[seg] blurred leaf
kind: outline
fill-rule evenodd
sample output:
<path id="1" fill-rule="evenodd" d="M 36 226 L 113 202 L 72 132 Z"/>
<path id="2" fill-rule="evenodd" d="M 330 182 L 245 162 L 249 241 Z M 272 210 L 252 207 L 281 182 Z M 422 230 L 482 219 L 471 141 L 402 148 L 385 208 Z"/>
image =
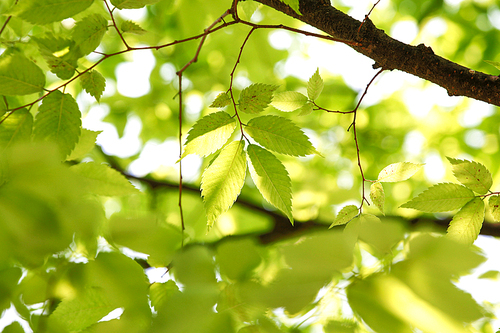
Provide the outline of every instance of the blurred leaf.
<path id="1" fill-rule="evenodd" d="M 498 280 L 500 277 L 500 272 L 498 271 L 491 270 L 482 274 L 477 278 L 482 279 L 487 279 Z"/>
<path id="2" fill-rule="evenodd" d="M 299 110 L 300 111 L 298 115 L 301 116 L 305 116 L 311 114 L 313 111 L 313 104 L 309 102 L 307 102 L 304 106 L 297 110 Z"/>
<path id="3" fill-rule="evenodd" d="M 82 55 L 87 55 L 95 50 L 99 46 L 104 35 L 107 30 L 108 21 L 101 15 L 99 14 L 93 14 L 88 16 L 77 22 L 73 30 L 73 38 L 80 51 Z"/>
<path id="4" fill-rule="evenodd" d="M 323 90 L 324 86 L 324 82 L 319 73 L 319 68 L 318 68 L 315 73 L 311 76 L 308 82 L 307 89 L 308 96 L 310 100 L 316 100 L 319 96 Z"/>
<path id="5" fill-rule="evenodd" d="M 239 109 L 243 112 L 247 113 L 254 114 L 261 112 L 270 104 L 273 98 L 273 92 L 279 87 L 275 85 L 262 84 L 258 84 L 254 84 L 242 90 L 240 94 L 239 101 Z"/>
<path id="6" fill-rule="evenodd" d="M 51 71 L 52 72 L 62 79 L 68 79 L 73 76 L 77 66 L 78 55 L 73 52 L 72 51 L 75 45 L 75 41 L 65 38 L 57 37 L 50 33 L 48 33 L 43 37 L 32 36 L 32 39 L 37 43 L 40 53 L 46 61 Z"/>
<path id="7" fill-rule="evenodd" d="M 83 128 L 78 142 L 73 150 L 66 160 L 68 161 L 80 159 L 84 157 L 88 153 L 95 147 L 97 136 L 103 131 L 94 131 Z"/>
<path id="8" fill-rule="evenodd" d="M 401 162 L 395 163 L 390 165 L 386 167 L 379 173 L 377 181 L 380 182 L 396 182 L 403 181 L 408 179 L 416 173 L 422 166 L 422 164 L 416 164 L 408 162 Z"/>
<path id="9" fill-rule="evenodd" d="M 157 282 L 150 285 L 150 291 L 151 305 L 157 309 L 167 303 L 172 296 L 180 292 L 179 288 L 173 280 L 169 280 L 164 283 Z"/>
<path id="10" fill-rule="evenodd" d="M 120 9 L 136 9 L 146 7 L 144 6 L 154 4 L 161 0 L 111 0 L 111 3 L 116 7 Z"/>
<path id="11" fill-rule="evenodd" d="M 12 145 L 13 143 L 23 141 L 28 141 L 31 137 L 32 130 L 33 124 L 33 118 L 31 114 L 27 109 L 23 108 L 15 111 L 8 115 L 0 124 L 0 147 L 5 149 Z"/>
<path id="12" fill-rule="evenodd" d="M 337 225 L 343 225 L 347 223 L 359 214 L 359 208 L 354 205 L 348 205 L 344 207 L 343 207 L 339 213 L 338 214 L 335 220 L 330 226 L 330 228 Z"/>
<path id="13" fill-rule="evenodd" d="M 33 24 L 45 24 L 61 20 L 75 15 L 84 10 L 92 4 L 94 0 L 74 0 L 70 2 L 66 0 L 24 0 L 17 3 L 9 14 L 17 16 Z"/>
<path id="14" fill-rule="evenodd" d="M 277 109 L 281 111 L 287 112 L 296 110 L 302 107 L 306 104 L 307 100 L 306 96 L 298 92 L 290 91 L 286 91 L 284 92 L 276 93 L 273 98 L 271 105 Z"/>
<path id="15" fill-rule="evenodd" d="M 106 84 L 105 79 L 97 70 L 94 70 L 83 73 L 80 77 L 80 81 L 83 89 L 89 93 L 92 96 L 99 102 L 101 96 L 104 91 Z"/>
<path id="16" fill-rule="evenodd" d="M 500 196 L 498 195 L 494 195 L 489 198 L 488 201 L 491 213 L 495 221 L 496 222 L 500 222 Z"/>
<path id="17" fill-rule="evenodd" d="M 137 35 L 142 35 L 146 33 L 147 33 L 147 31 L 141 28 L 139 25 L 132 21 L 128 20 L 121 23 L 120 28 L 121 29 L 123 33 L 129 33 Z"/>
<path id="18" fill-rule="evenodd" d="M 5 55 L 0 57 L 0 95 L 16 96 L 17 95 L 25 95 L 40 92 L 45 85 L 45 74 L 36 64 L 29 60 L 21 54 Z"/>
<path id="19" fill-rule="evenodd" d="M 378 182 L 372 183 L 370 190 L 370 197 L 373 203 L 379 209 L 382 214 L 384 214 L 384 210 L 385 196 L 383 187 L 381 183 L 377 181 Z"/>
<path id="20" fill-rule="evenodd" d="M 465 205 L 453 218 L 448 228 L 447 233 L 449 237 L 462 243 L 472 245 L 478 236 L 484 220 L 485 206 L 483 201 L 480 197 L 476 197 Z"/>
<path id="21" fill-rule="evenodd" d="M 25 332 L 20 323 L 16 321 L 14 321 L 3 329 L 2 332 L 3 333 L 25 333 Z"/>
<path id="22" fill-rule="evenodd" d="M 461 185 L 450 183 L 441 183 L 431 187 L 400 207 L 405 208 L 411 208 L 426 212 L 442 212 L 454 210 L 462 207 L 474 198 L 473 192 L 467 188 Z"/>
<path id="23" fill-rule="evenodd" d="M 17 267 L 10 267 L 1 267 L 0 270 L 0 313 L 9 308 L 11 304 L 10 299 L 15 297 L 18 285 L 22 275 L 23 274 L 21 268 Z"/>
<path id="24" fill-rule="evenodd" d="M 483 60 L 487 63 L 497 68 L 498 69 L 500 69 L 500 62 L 485 60 Z"/>
<path id="25" fill-rule="evenodd" d="M 447 158 L 452 165 L 452 169 L 454 174 L 458 181 L 459 181 L 465 186 L 479 194 L 486 194 L 490 188 L 493 182 L 491 174 L 487 168 L 483 165 L 479 163 L 472 161 L 463 160 L 455 159 L 448 157 Z"/>
<path id="26" fill-rule="evenodd" d="M 233 280 L 243 280 L 249 278 L 251 275 L 251 271 L 260 264 L 261 260 L 257 247 L 253 240 L 249 239 L 233 240 L 230 239 L 225 241 L 217 247 L 216 261 L 220 266 L 221 275 L 222 274 Z"/>

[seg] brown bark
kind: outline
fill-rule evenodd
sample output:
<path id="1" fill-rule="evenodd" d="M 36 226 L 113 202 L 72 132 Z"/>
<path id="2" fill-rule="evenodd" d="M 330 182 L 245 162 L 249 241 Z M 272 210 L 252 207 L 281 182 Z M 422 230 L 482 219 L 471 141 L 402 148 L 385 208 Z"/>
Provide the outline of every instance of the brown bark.
<path id="1" fill-rule="evenodd" d="M 312 26 L 335 38 L 346 41 L 348 45 L 358 52 L 374 60 L 373 67 L 388 70 L 400 70 L 436 84 L 446 89 L 450 96 L 465 96 L 489 103 L 500 107 L 500 77 L 479 72 L 460 65 L 434 54 L 431 48 L 421 44 L 417 46 L 408 45 L 391 38 L 382 30 L 377 28 L 368 17 L 363 23 L 330 6 L 330 0 L 300 0 L 300 10 L 302 15 L 298 15 L 289 7 L 279 0 L 255 0 Z"/>

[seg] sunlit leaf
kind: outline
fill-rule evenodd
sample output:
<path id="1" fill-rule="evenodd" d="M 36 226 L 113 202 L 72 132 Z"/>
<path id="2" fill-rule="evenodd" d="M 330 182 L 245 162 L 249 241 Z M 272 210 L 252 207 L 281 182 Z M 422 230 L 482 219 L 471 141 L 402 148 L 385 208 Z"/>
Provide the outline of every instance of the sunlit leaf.
<path id="1" fill-rule="evenodd" d="M 489 198 L 488 201 L 491 214 L 496 222 L 500 222 L 500 196 L 498 195 L 494 195 Z"/>
<path id="2" fill-rule="evenodd" d="M 123 21 L 120 26 L 120 29 L 125 33 L 129 33 L 137 35 L 142 35 L 146 33 L 147 33 L 147 31 L 141 28 L 139 25 L 132 21 L 128 20 L 127 21 Z"/>
<path id="3" fill-rule="evenodd" d="M 77 14 L 84 10 L 92 4 L 94 0 L 74 0 L 70 1 L 66 0 L 24 0 L 18 2 L 16 6 L 13 7 L 11 14 L 19 17 L 33 24 L 45 24 L 57 21 L 59 21 Z"/>
<path id="4" fill-rule="evenodd" d="M 282 117 L 269 115 L 270 116 L 262 116 L 251 119 L 245 129 L 246 132 L 256 141 L 261 145 L 270 150 L 283 154 L 295 156 L 303 156 L 311 154 L 318 154 L 318 153 L 302 130 L 288 119 Z"/>
<path id="5" fill-rule="evenodd" d="M 301 116 L 305 116 L 311 114 L 313 111 L 313 104 L 309 102 L 306 103 L 306 104 L 299 109 L 298 110 L 300 111 L 298 115 Z"/>
<path id="6" fill-rule="evenodd" d="M 462 207 L 474 198 L 474 193 L 469 189 L 462 185 L 451 183 L 440 183 L 429 188 L 416 197 L 401 206 L 403 208 L 411 208 L 426 212 L 442 212 L 454 210 Z"/>
<path id="7" fill-rule="evenodd" d="M 284 3 L 291 7 L 297 14 L 301 15 L 299 8 L 299 0 L 280 0 Z"/>
<path id="8" fill-rule="evenodd" d="M 87 16 L 80 21 L 78 21 L 73 29 L 73 38 L 77 44 L 82 55 L 86 55 L 90 53 L 96 49 L 99 45 L 107 29 L 108 22 L 102 15 L 98 14 L 94 14 Z"/>
<path id="9" fill-rule="evenodd" d="M 4 55 L 0 57 L 0 95 L 16 96 L 17 95 L 25 95 L 40 92 L 43 88 L 45 84 L 45 74 L 36 64 L 29 60 L 21 54 L 16 54 L 12 55 Z"/>
<path id="10" fill-rule="evenodd" d="M 455 214 L 448 228 L 447 233 L 449 237 L 465 244 L 472 244 L 478 236 L 483 223 L 485 210 L 484 202 L 480 198 L 476 197 L 465 205 L 459 212 Z"/>
<path id="11" fill-rule="evenodd" d="M 247 149 L 247 153 L 250 160 L 250 170 L 252 178 L 263 197 L 271 204 L 283 212 L 289 219 L 293 225 L 292 206 L 291 181 L 287 171 L 283 165 L 273 154 L 262 148 L 256 145 L 250 144 Z"/>
<path id="12" fill-rule="evenodd" d="M 188 133 L 185 149 L 182 155 L 183 157 L 190 154 L 197 154 L 201 156 L 206 156 L 212 154 L 223 146 L 231 136 L 237 125 L 235 119 L 225 112 L 221 111 L 212 113 L 200 119 L 192 128 Z"/>
<path id="13" fill-rule="evenodd" d="M 80 76 L 80 81 L 83 89 L 89 93 L 92 96 L 99 102 L 101 96 L 104 91 L 106 84 L 105 79 L 97 70 L 92 70 L 87 72 Z"/>
<path id="14" fill-rule="evenodd" d="M 94 131 L 83 128 L 78 142 L 73 150 L 66 160 L 71 161 L 69 160 L 74 160 L 82 158 L 88 153 L 95 147 L 96 140 L 97 136 L 103 131 Z"/>
<path id="15" fill-rule="evenodd" d="M 307 101 L 307 97 L 299 92 L 289 91 L 284 92 L 276 93 L 273 98 L 271 105 L 277 109 L 281 111 L 285 111 L 285 112 L 297 110 L 305 105 Z"/>
<path id="16" fill-rule="evenodd" d="M 307 89 L 308 96 L 310 100 L 315 100 L 318 98 L 322 91 L 324 87 L 324 83 L 319 73 L 319 67 L 314 74 L 311 77 L 308 82 Z"/>
<path id="17" fill-rule="evenodd" d="M 385 193 L 383 187 L 381 183 L 377 181 L 377 182 L 373 183 L 370 188 L 370 197 L 372 201 L 379 210 L 384 214 Z"/>
<path id="18" fill-rule="evenodd" d="M 142 8 L 148 5 L 154 4 L 160 1 L 161 0 L 111 0 L 111 3 L 116 7 L 120 9 L 135 9 Z"/>
<path id="19" fill-rule="evenodd" d="M 68 79 L 73 76 L 77 67 L 78 54 L 72 51 L 75 45 L 75 41 L 65 38 L 57 37 L 50 33 L 48 33 L 43 37 L 33 36 L 32 39 L 37 43 L 39 51 L 46 61 L 52 73 L 56 74 L 60 79 Z"/>
<path id="20" fill-rule="evenodd" d="M 330 228 L 337 225 L 342 225 L 347 223 L 359 214 L 359 208 L 354 205 L 348 205 L 344 207 L 343 207 L 338 214 L 335 220 L 330 226 Z"/>
<path id="21" fill-rule="evenodd" d="M 422 164 L 416 164 L 408 162 L 401 162 L 395 163 L 390 165 L 386 167 L 379 173 L 377 181 L 380 182 L 396 182 L 403 181 L 408 179 L 416 173 L 422 166 Z"/>
<path id="22" fill-rule="evenodd" d="M 208 221 L 208 228 L 212 227 L 214 223 L 220 215 L 229 209 L 237 198 L 243 186 L 246 172 L 246 158 L 243 150 L 244 144 L 242 141 L 235 141 L 226 146 L 210 165 L 203 173 L 201 185 L 202 194 Z"/>
<path id="23" fill-rule="evenodd" d="M 238 9 L 239 13 L 243 13 L 246 18 L 244 19 L 249 20 L 250 20 L 252 16 L 260 5 L 258 2 L 252 0 L 249 0 L 245 1 L 239 1 L 238 4 Z"/>
<path id="24" fill-rule="evenodd" d="M 81 114 L 79 110 L 78 105 L 74 99 L 70 94 L 64 94 L 57 90 L 44 98 L 35 119 L 34 128 L 34 138 L 37 140 L 50 140 L 54 141 L 59 145 L 63 157 L 67 156 L 75 146 L 79 139 L 81 131 Z"/>
<path id="25" fill-rule="evenodd" d="M 94 162 L 89 162 L 87 163 L 81 163 L 71 167 L 72 171 L 84 177 L 84 183 L 86 187 L 91 193 L 99 195 L 114 196 L 133 194 L 139 191 L 119 172 L 105 164 L 98 164 Z"/>
<path id="26" fill-rule="evenodd" d="M 241 91 L 239 99 L 239 109 L 243 112 L 247 113 L 254 114 L 261 112 L 270 104 L 273 98 L 273 92 L 279 87 L 275 85 L 263 84 L 253 84 L 246 88 Z"/>
<path id="27" fill-rule="evenodd" d="M 223 92 L 218 95 L 209 107 L 214 108 L 223 108 L 231 103 L 231 98 L 229 94 L 225 92 Z"/>
<path id="28" fill-rule="evenodd" d="M 461 183 L 470 189 L 480 194 L 486 194 L 490 188 L 492 184 L 492 178 L 491 174 L 487 168 L 483 165 L 474 161 L 463 160 L 455 159 L 447 157 L 452 165 L 452 169 L 455 176 Z"/>
<path id="29" fill-rule="evenodd" d="M 0 123 L 0 146 L 4 149 L 8 147 L 14 143 L 20 141 L 28 141 L 31 136 L 33 124 L 33 118 L 31 114 L 28 110 L 23 108 L 24 109 L 17 110 L 8 115 L 8 117 Z"/>

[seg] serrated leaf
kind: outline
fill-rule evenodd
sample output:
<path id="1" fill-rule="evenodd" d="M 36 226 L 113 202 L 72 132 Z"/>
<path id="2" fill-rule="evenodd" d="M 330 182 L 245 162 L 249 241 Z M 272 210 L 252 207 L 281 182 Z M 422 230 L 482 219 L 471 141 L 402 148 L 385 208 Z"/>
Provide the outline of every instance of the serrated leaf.
<path id="1" fill-rule="evenodd" d="M 275 94 L 271 103 L 272 106 L 281 111 L 287 112 L 296 110 L 302 107 L 306 104 L 308 100 L 306 96 L 298 92 L 290 91 L 286 91 Z"/>
<path id="2" fill-rule="evenodd" d="M 94 131 L 83 128 L 78 142 L 73 150 L 66 160 L 69 161 L 79 159 L 84 157 L 88 153 L 95 147 L 96 137 L 103 131 Z"/>
<path id="3" fill-rule="evenodd" d="M 379 210 L 384 214 L 384 209 L 385 195 L 383 187 L 381 183 L 380 182 L 376 182 L 371 185 L 370 192 L 370 197 L 372 201 Z"/>
<path id="4" fill-rule="evenodd" d="M 75 15 L 81 12 L 90 6 L 93 2 L 93 0 L 70 0 L 72 1 L 64 0 L 22 0 L 24 1 L 19 1 L 9 14 L 19 17 L 33 24 L 45 24 L 62 20 Z"/>
<path id="5" fill-rule="evenodd" d="M 315 100 L 318 98 L 322 91 L 324 87 L 324 83 L 319 73 L 319 67 L 314 74 L 311 77 L 308 82 L 307 91 L 310 100 Z"/>
<path id="6" fill-rule="evenodd" d="M 282 2 L 286 4 L 294 10 L 297 14 L 301 15 L 299 8 L 299 0 L 281 0 Z"/>
<path id="7" fill-rule="evenodd" d="M 37 43 L 40 53 L 46 61 L 52 73 L 56 74 L 60 79 L 68 79 L 73 76 L 77 67 L 78 54 L 72 51 L 74 48 L 75 43 L 71 40 L 57 37 L 49 33 L 44 37 L 39 37 L 33 36 L 32 39 Z"/>
<path id="8" fill-rule="evenodd" d="M 338 225 L 343 225 L 347 223 L 357 216 L 359 213 L 359 208 L 354 205 L 348 205 L 344 207 L 343 207 L 336 217 L 335 221 L 331 224 L 329 228 L 331 228 Z"/>
<path id="9" fill-rule="evenodd" d="M 128 20 L 121 23 L 120 28 L 121 29 L 123 33 L 130 33 L 138 35 L 142 35 L 146 33 L 147 33 L 147 31 L 141 28 L 139 25 L 132 21 Z"/>
<path id="10" fill-rule="evenodd" d="M 158 0 L 111 0 L 111 3 L 116 7 L 120 9 L 137 9 L 145 7 L 147 5 L 155 4 L 156 3 L 160 1 Z"/>
<path id="11" fill-rule="evenodd" d="M 35 140 L 50 140 L 57 143 L 63 156 L 66 157 L 73 149 L 78 141 L 81 131 L 81 114 L 79 110 L 78 105 L 74 99 L 70 94 L 64 94 L 57 90 L 46 97 L 43 100 L 38 113 L 35 118 L 34 127 L 34 136 Z"/>
<path id="12" fill-rule="evenodd" d="M 483 199 L 476 197 L 465 205 L 453 218 L 447 230 L 447 234 L 449 237 L 462 243 L 472 245 L 478 236 L 484 220 L 484 215 L 485 209 Z"/>
<path id="13" fill-rule="evenodd" d="M 246 132 L 258 143 L 268 149 L 279 153 L 294 156 L 303 156 L 311 154 L 319 154 L 299 127 L 298 127 L 288 119 L 282 117 L 269 115 L 270 116 L 262 116 L 251 119 L 245 129 Z"/>
<path id="14" fill-rule="evenodd" d="M 33 122 L 33 118 L 31 114 L 27 109 L 23 108 L 12 113 L 5 119 L 0 123 L 0 147 L 2 148 L 0 151 L 7 148 L 16 142 L 29 140 L 32 132 Z"/>
<path id="15" fill-rule="evenodd" d="M 239 109 L 243 112 L 247 113 L 254 114 L 261 112 L 270 104 L 273 98 L 273 92 L 279 87 L 275 85 L 262 84 L 258 84 L 253 84 L 246 88 L 242 90 L 239 99 Z"/>
<path id="16" fill-rule="evenodd" d="M 223 108 L 228 105 L 230 104 L 231 98 L 226 92 L 222 92 L 217 96 L 213 102 L 209 107 L 212 108 Z"/>
<path id="17" fill-rule="evenodd" d="M 237 198 L 243 186 L 246 172 L 246 158 L 243 150 L 244 144 L 242 141 L 235 141 L 226 146 L 205 171 L 202 176 L 201 189 L 207 217 L 208 221 L 208 227 L 211 228 L 218 217 L 229 209 L 233 204 Z"/>
<path id="18" fill-rule="evenodd" d="M 462 207 L 474 198 L 474 193 L 469 189 L 462 185 L 451 183 L 440 183 L 429 188 L 416 197 L 401 206 L 403 208 L 411 208 L 430 213 L 451 211 Z"/>
<path id="19" fill-rule="evenodd" d="M 487 63 L 495 67 L 500 70 L 500 62 L 485 60 L 483 60 Z"/>
<path id="20" fill-rule="evenodd" d="M 231 136 L 237 125 L 235 119 L 225 112 L 220 111 L 215 113 L 212 113 L 200 119 L 191 129 L 188 133 L 185 149 L 182 157 L 192 154 L 197 154 L 201 156 L 206 156 L 211 154 L 221 148 Z"/>
<path id="21" fill-rule="evenodd" d="M 408 162 L 400 162 L 398 163 L 391 164 L 386 167 L 379 173 L 377 181 L 380 182 L 396 182 L 403 181 L 408 179 L 416 173 L 424 164 L 416 164 Z"/>
<path id="22" fill-rule="evenodd" d="M 74 172 L 84 177 L 83 183 L 88 191 L 96 195 L 113 196 L 135 194 L 140 193 L 121 173 L 105 164 L 98 164 L 94 162 L 90 162 L 86 163 L 82 163 L 72 166 L 70 169 Z"/>
<path id="23" fill-rule="evenodd" d="M 479 194 L 486 194 L 492 185 L 492 178 L 491 174 L 487 168 L 483 165 L 474 161 L 463 160 L 446 157 L 452 165 L 452 169 L 454 174 L 458 181 L 459 181 L 465 186 Z"/>
<path id="24" fill-rule="evenodd" d="M 87 16 L 80 21 L 76 22 L 72 35 L 74 40 L 78 46 L 79 50 L 82 55 L 87 55 L 95 50 L 99 45 L 107 29 L 108 22 L 102 15 L 98 14 L 94 14 Z"/>
<path id="25" fill-rule="evenodd" d="M 287 171 L 283 164 L 271 153 L 264 149 L 256 145 L 250 144 L 247 149 L 247 153 L 250 160 L 250 170 L 252 178 L 260 192 L 267 201 L 285 214 L 293 225 L 292 206 L 291 181 Z"/>
<path id="26" fill-rule="evenodd" d="M 298 109 L 299 111 L 298 116 L 305 116 L 311 114 L 313 111 L 313 104 L 309 102 L 306 103 L 306 104 L 299 109 Z"/>
<path id="27" fill-rule="evenodd" d="M 15 96 L 20 95 L 24 95 L 41 92 L 45 84 L 45 74 L 38 66 L 21 54 L 12 54 L 0 57 L 0 95 Z"/>
<path id="28" fill-rule="evenodd" d="M 493 195 L 495 196 L 491 196 L 488 201 L 491 214 L 495 221 L 496 222 L 500 222 L 500 196 L 498 195 Z"/>
<path id="29" fill-rule="evenodd" d="M 105 89 L 106 84 L 105 79 L 97 70 L 93 70 L 87 72 L 80 76 L 80 81 L 83 89 L 92 96 L 99 102 L 101 96 Z"/>

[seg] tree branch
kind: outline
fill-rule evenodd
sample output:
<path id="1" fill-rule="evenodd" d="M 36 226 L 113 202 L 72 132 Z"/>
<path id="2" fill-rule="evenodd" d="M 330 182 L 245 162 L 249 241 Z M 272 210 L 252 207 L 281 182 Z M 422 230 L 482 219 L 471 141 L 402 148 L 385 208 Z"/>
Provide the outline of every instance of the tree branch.
<path id="1" fill-rule="evenodd" d="M 255 0 L 310 25 L 326 33 L 335 38 L 348 41 L 348 45 L 358 52 L 374 60 L 373 68 L 382 68 L 386 70 L 400 70 L 434 83 L 446 89 L 450 96 L 465 96 L 495 105 L 500 107 L 500 77 L 479 72 L 457 64 L 434 54 L 431 48 L 421 44 L 417 46 L 408 45 L 391 38 L 383 30 L 377 29 L 368 17 L 361 22 L 332 7 L 329 0 L 300 0 L 300 10 L 303 15 L 298 15 L 289 7 L 279 0 Z"/>

